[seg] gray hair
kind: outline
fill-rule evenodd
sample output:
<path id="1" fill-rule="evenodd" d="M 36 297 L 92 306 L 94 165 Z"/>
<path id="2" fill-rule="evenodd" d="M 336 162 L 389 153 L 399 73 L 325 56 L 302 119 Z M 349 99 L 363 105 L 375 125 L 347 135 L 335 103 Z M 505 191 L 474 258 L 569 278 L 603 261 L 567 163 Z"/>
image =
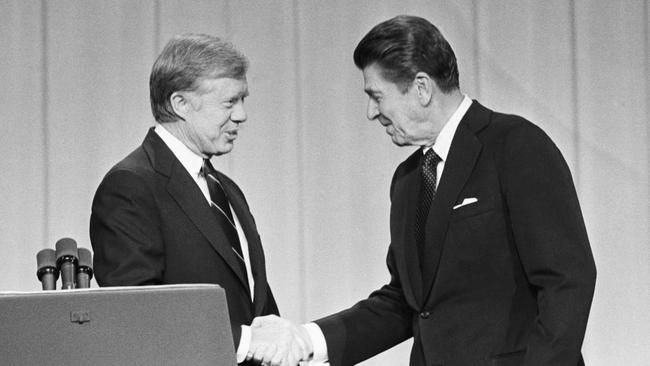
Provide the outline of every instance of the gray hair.
<path id="1" fill-rule="evenodd" d="M 159 123 L 183 120 L 174 111 L 171 105 L 170 98 L 173 93 L 179 91 L 196 91 L 205 79 L 227 78 L 244 79 L 248 68 L 248 59 L 230 43 L 214 36 L 202 34 L 185 34 L 176 36 L 169 41 L 153 65 L 149 80 L 151 106 L 154 117 Z"/>

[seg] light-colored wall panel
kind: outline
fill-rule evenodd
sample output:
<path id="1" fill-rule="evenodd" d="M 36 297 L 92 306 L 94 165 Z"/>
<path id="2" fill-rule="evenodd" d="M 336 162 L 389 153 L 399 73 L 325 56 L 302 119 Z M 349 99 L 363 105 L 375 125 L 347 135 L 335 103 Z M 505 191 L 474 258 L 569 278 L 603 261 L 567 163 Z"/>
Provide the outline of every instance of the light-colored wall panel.
<path id="1" fill-rule="evenodd" d="M 47 23 L 47 90 L 46 131 L 48 137 L 49 199 L 47 210 L 50 221 L 47 234 L 48 241 L 52 243 L 64 236 L 75 238 L 80 246 L 90 247 L 88 227 L 92 197 L 99 182 L 108 169 L 141 142 L 151 120 L 148 99 L 148 72 L 151 60 L 153 16 L 151 3 L 126 1 L 94 2 L 60 1 L 48 4 L 46 15 Z"/>
<path id="2" fill-rule="evenodd" d="M 36 251 L 48 246 L 43 235 L 48 219 L 45 212 L 45 206 L 48 198 L 47 189 L 48 168 L 45 159 L 48 147 L 43 126 L 44 118 L 43 39 L 42 8 L 39 2 L 2 1 L 0 7 L 0 61 L 0 104 L 2 111 L 0 134 L 0 200 L 0 247 L 6 259 L 0 280 L 0 289 L 36 289 L 40 288 L 36 275 Z"/>
<path id="3" fill-rule="evenodd" d="M 577 1 L 576 8 L 578 87 L 580 188 L 584 212 L 599 272 L 596 292 L 585 347 L 589 363 L 596 364 L 638 365 L 647 363 L 650 354 L 647 348 L 650 294 L 647 284 L 650 274 L 650 238 L 648 226 L 650 215 L 648 208 L 649 195 L 648 158 L 648 100 L 647 69 L 645 77 L 640 75 L 647 66 L 647 50 L 642 45 L 647 42 L 647 5 L 640 1 L 620 2 L 605 2 Z"/>
<path id="4" fill-rule="evenodd" d="M 354 301 L 366 296 L 374 287 L 387 280 L 384 270 L 377 276 L 367 274 L 370 268 L 383 266 L 388 241 L 387 228 L 387 191 L 392 168 L 381 169 L 388 164 L 386 149 L 394 149 L 381 128 L 366 119 L 366 98 L 363 93 L 363 78 L 352 62 L 352 51 L 363 35 L 376 20 L 362 17 L 336 17 L 342 8 L 341 3 L 300 3 L 298 31 L 300 36 L 299 61 L 303 71 L 300 76 L 301 92 L 301 103 L 299 111 L 302 123 L 304 189 L 306 193 L 304 201 L 305 239 L 310 244 L 306 253 L 308 266 L 314 275 L 308 276 L 307 307 L 314 316 L 321 316 L 348 306 Z M 365 14 L 364 3 L 346 6 L 348 14 Z M 376 185 L 372 191 L 360 189 L 371 179 Z M 378 205 L 379 210 L 368 210 L 368 204 Z M 323 281 L 338 284 L 331 287 L 322 286 Z M 320 17 L 328 18 L 329 22 L 317 22 Z M 366 253 L 362 258 L 354 254 L 358 251 Z"/>
<path id="5" fill-rule="evenodd" d="M 158 44 L 156 48 L 155 56 L 157 56 L 169 39 L 175 35 L 186 33 L 203 33 L 215 35 L 226 39 L 230 38 L 230 2 L 226 0 L 156 0 L 155 4 Z"/>
<path id="6" fill-rule="evenodd" d="M 575 171 L 575 141 L 576 137 L 575 104 L 573 73 L 573 51 L 571 10 L 571 2 L 557 1 L 546 2 L 513 0 L 507 1 L 478 3 L 479 43 L 479 54 L 478 63 L 481 100 L 487 107 L 503 113 L 511 113 L 521 115 L 541 127 L 554 141 L 562 151 L 571 168 Z"/>

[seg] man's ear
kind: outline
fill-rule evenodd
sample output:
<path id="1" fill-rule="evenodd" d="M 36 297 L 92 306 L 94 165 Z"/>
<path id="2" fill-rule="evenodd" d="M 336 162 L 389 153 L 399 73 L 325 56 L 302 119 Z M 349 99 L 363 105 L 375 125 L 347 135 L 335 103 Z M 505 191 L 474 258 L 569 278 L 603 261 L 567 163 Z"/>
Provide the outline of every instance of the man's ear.
<path id="1" fill-rule="evenodd" d="M 419 101 L 422 106 L 426 106 L 430 104 L 436 89 L 435 81 L 425 72 L 418 72 L 415 76 L 413 83 Z"/>
<path id="2" fill-rule="evenodd" d="M 170 103 L 175 113 L 184 120 L 185 120 L 192 107 L 191 103 L 187 95 L 181 92 L 174 92 L 170 97 Z"/>

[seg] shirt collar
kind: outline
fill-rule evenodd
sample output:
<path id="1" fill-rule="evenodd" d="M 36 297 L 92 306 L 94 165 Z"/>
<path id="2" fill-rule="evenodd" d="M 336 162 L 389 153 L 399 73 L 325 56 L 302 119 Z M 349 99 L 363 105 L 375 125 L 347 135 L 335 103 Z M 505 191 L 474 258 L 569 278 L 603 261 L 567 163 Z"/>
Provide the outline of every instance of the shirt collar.
<path id="1" fill-rule="evenodd" d="M 163 124 L 157 123 L 154 130 L 170 149 L 176 157 L 195 180 L 199 176 L 203 163 L 203 158 L 193 152 L 184 144 L 180 140 L 174 136 L 165 128 Z"/>
<path id="2" fill-rule="evenodd" d="M 432 147 L 438 156 L 444 161 L 446 161 L 454 135 L 460 122 L 473 102 L 467 95 L 463 94 L 463 99 L 456 110 L 445 124 L 438 135 L 434 144 Z M 422 150 L 424 154 L 430 148 L 426 148 Z"/>

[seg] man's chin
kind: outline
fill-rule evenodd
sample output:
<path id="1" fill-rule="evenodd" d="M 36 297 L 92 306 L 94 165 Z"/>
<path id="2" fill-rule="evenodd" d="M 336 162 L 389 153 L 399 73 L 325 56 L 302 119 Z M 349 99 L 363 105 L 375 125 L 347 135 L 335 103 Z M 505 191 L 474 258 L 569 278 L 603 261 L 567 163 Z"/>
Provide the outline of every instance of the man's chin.
<path id="1" fill-rule="evenodd" d="M 216 152 L 214 155 L 218 156 L 219 155 L 223 155 L 228 153 L 232 151 L 234 147 L 234 143 L 230 142 L 218 147 L 217 146 Z"/>
<path id="2" fill-rule="evenodd" d="M 401 147 L 408 145 L 404 140 L 397 137 L 391 135 L 391 139 L 394 144 Z"/>

